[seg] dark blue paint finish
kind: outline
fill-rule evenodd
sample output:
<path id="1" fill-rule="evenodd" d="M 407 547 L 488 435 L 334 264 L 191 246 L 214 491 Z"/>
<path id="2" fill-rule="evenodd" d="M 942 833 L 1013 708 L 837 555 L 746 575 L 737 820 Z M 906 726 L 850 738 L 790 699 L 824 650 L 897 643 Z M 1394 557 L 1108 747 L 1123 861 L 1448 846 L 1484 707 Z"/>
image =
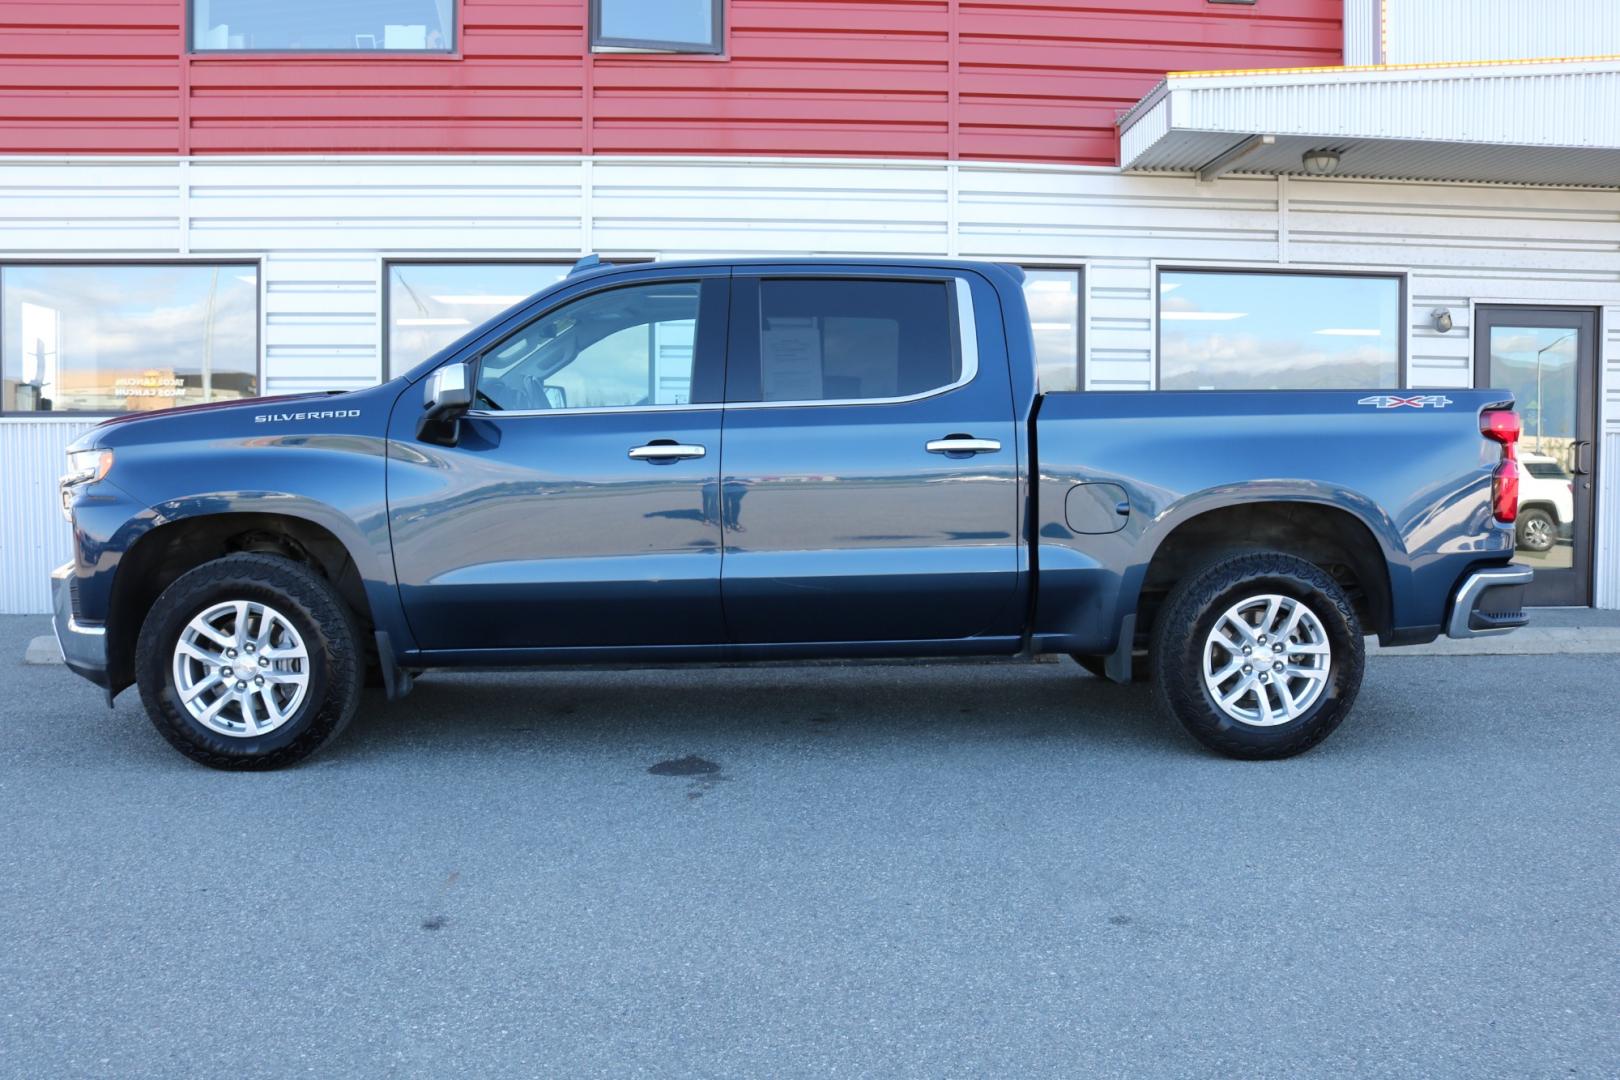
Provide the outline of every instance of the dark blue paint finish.
<path id="1" fill-rule="evenodd" d="M 1033 344 L 1016 269 L 974 263 L 745 261 L 608 268 L 578 274 L 493 320 L 402 377 L 365 391 L 195 407 L 105 424 L 79 443 L 116 450 L 109 480 L 79 489 L 75 500 L 80 618 L 104 621 L 121 558 L 163 530 L 205 517 L 251 513 L 293 516 L 328 531 L 354 559 L 374 621 L 404 665 L 501 664 L 1009 653 L 1026 643 L 1041 651 L 1112 652 L 1154 553 L 1178 527 L 1204 513 L 1256 501 L 1332 506 L 1380 552 L 1388 569 L 1393 638 L 1432 637 L 1464 572 L 1511 558 L 1513 531 L 1490 518 L 1489 475 L 1498 451 L 1478 435 L 1478 412 L 1505 394 L 1449 390 L 1450 408 L 1377 410 L 1357 405 L 1358 392 L 1035 394 Z M 555 305 L 589 290 L 650 278 L 737 281 L 785 273 L 915 275 L 970 283 L 979 361 L 977 377 L 955 389 L 895 404 L 724 408 L 725 319 L 718 335 L 700 333 L 692 406 L 466 417 L 454 447 L 417 438 L 423 379 L 440 364 L 467 361 Z M 1065 506 L 1077 483 L 1115 485 L 1125 493 L 1117 531 L 1076 533 Z M 706 446 L 705 457 L 657 464 L 628 458 L 629 448 L 662 438 Z M 923 443 L 958 433 L 1001 441 L 1000 451 L 969 458 L 926 453 Z"/>
<path id="2" fill-rule="evenodd" d="M 385 434 L 388 415 L 403 386 L 396 382 L 342 395 L 310 395 L 188 407 L 144 417 L 123 417 L 97 427 L 75 445 L 113 448 L 116 464 L 107 480 L 81 490 L 74 505 L 81 612 L 88 621 L 105 620 L 119 558 L 164 529 L 186 520 L 224 515 L 256 513 L 297 518 L 325 529 L 342 544 L 356 564 L 378 629 L 408 642 L 395 586 L 386 515 Z M 295 414 L 332 414 L 315 420 L 262 423 L 254 419 L 258 414 Z M 91 509 L 108 499 L 116 500 L 117 510 Z"/>
<path id="3" fill-rule="evenodd" d="M 989 280 L 976 272 L 948 277 L 965 281 L 973 296 L 975 339 L 964 353 L 977 372 L 964 385 L 901 402 L 810 405 L 744 404 L 726 409 L 723 478 L 725 546 L 722 587 L 727 622 L 736 643 L 882 641 L 1003 637 L 1015 642 L 1023 629 L 1018 440 L 997 296 Z M 831 264 L 786 264 L 738 270 L 728 377 L 733 384 L 748 364 L 738 356 L 758 337 L 758 304 L 744 302 L 754 278 L 872 275 L 871 267 Z M 1001 450 L 972 456 L 929 453 L 925 444 L 957 434 L 998 441 Z M 938 269 L 884 268 L 883 278 L 940 280 Z"/>
<path id="4" fill-rule="evenodd" d="M 592 646 L 723 644 L 726 639 L 720 607 L 721 531 L 718 509 L 721 410 L 714 407 L 693 409 L 466 418 L 458 445 L 444 448 L 414 441 L 414 410 L 402 406 L 393 421 L 389 484 L 395 563 L 403 603 L 419 647 L 426 650 Z M 662 438 L 707 447 L 707 457 L 662 463 L 629 459 L 628 449 Z"/>
<path id="5" fill-rule="evenodd" d="M 1120 620 L 1134 610 L 1144 571 L 1154 552 L 1175 529 L 1203 513 L 1253 502 L 1306 502 L 1337 508 L 1354 518 L 1381 550 L 1388 569 L 1394 630 L 1431 638 L 1442 623 L 1452 591 L 1463 572 L 1480 563 L 1506 562 L 1513 552 L 1513 528 L 1496 522 L 1490 513 L 1490 474 L 1499 450 L 1479 435 L 1479 411 L 1504 399 L 1500 391 L 1446 391 L 1454 404 L 1444 409 L 1375 410 L 1357 404 L 1363 391 L 1058 393 L 1043 396 L 1036 426 L 1041 455 L 1037 562 L 1041 576 L 1036 634 L 1041 646 L 1055 650 L 1111 652 Z M 1064 520 L 1065 497 L 1075 482 L 1116 483 L 1126 490 L 1131 512 L 1123 529 L 1108 535 L 1080 536 Z"/>

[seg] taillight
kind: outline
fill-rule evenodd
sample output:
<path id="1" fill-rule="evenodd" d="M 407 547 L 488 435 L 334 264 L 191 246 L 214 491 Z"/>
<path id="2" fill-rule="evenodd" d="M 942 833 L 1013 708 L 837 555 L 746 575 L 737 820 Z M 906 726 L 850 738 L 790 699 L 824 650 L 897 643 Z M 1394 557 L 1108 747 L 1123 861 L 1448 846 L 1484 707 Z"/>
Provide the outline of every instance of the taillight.
<path id="1" fill-rule="evenodd" d="M 1480 422 L 1482 435 L 1504 446 L 1506 457 L 1510 459 L 1516 459 L 1516 445 L 1521 433 L 1521 421 L 1517 414 L 1509 410 L 1489 410 L 1482 413 Z"/>
<path id="2" fill-rule="evenodd" d="M 1516 453 L 1516 445 L 1522 430 L 1520 418 L 1512 410 L 1487 410 L 1480 415 L 1480 432 L 1487 438 L 1503 446 L 1503 457 L 1492 474 L 1492 503 L 1494 516 L 1499 522 L 1512 523 L 1517 519 L 1519 496 L 1519 474 Z"/>
<path id="3" fill-rule="evenodd" d="M 1504 459 L 1497 465 L 1492 478 L 1492 500 L 1493 512 L 1496 520 L 1505 523 L 1513 523 L 1517 517 L 1519 502 L 1519 476 L 1517 463 L 1510 459 Z"/>

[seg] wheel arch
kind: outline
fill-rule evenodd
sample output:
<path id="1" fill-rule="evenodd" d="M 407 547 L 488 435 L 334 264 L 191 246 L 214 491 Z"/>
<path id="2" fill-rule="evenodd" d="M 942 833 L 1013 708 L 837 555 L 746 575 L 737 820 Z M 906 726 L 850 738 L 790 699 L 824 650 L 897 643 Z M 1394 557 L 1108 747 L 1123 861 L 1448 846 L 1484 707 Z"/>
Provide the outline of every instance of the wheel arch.
<path id="1" fill-rule="evenodd" d="M 377 598 L 366 573 L 354 549 L 325 524 L 300 514 L 256 509 L 244 509 L 167 519 L 144 532 L 119 558 L 109 592 L 106 623 L 109 685 L 116 691 L 134 682 L 135 646 L 143 621 L 160 594 L 184 573 L 225 555 L 248 550 L 274 554 L 312 567 L 333 585 L 367 633 L 378 625 Z"/>
<path id="2" fill-rule="evenodd" d="M 1275 550 L 1300 556 L 1325 570 L 1344 588 L 1367 632 L 1383 635 L 1392 631 L 1394 618 L 1392 568 L 1397 564 L 1399 548 L 1391 549 L 1393 528 L 1386 520 L 1371 521 L 1339 500 L 1298 495 L 1190 506 L 1165 521 L 1123 610 L 1136 612 L 1137 645 L 1147 641 L 1162 602 L 1176 582 L 1216 560 L 1247 551 Z"/>

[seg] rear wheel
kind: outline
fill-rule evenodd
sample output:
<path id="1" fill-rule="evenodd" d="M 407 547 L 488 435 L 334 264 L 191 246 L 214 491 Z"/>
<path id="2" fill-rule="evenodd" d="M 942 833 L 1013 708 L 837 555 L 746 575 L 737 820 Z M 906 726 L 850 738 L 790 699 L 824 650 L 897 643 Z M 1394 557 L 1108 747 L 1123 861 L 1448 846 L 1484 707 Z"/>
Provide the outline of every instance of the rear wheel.
<path id="1" fill-rule="evenodd" d="M 1311 749 L 1335 729 L 1352 706 L 1364 672 L 1364 645 L 1361 626 L 1349 598 L 1329 574 L 1304 559 L 1278 552 L 1262 552 L 1226 558 L 1184 579 L 1170 594 L 1155 623 L 1155 688 L 1161 704 L 1202 744 L 1228 756 L 1250 759 L 1283 758 Z"/>
<path id="2" fill-rule="evenodd" d="M 136 669 L 142 700 L 156 728 L 178 750 L 203 764 L 222 769 L 269 769 L 291 764 L 311 754 L 344 730 L 357 708 L 364 671 L 353 615 L 328 582 L 307 566 L 276 555 L 242 553 L 219 558 L 181 576 L 161 594 L 144 621 L 137 644 Z"/>

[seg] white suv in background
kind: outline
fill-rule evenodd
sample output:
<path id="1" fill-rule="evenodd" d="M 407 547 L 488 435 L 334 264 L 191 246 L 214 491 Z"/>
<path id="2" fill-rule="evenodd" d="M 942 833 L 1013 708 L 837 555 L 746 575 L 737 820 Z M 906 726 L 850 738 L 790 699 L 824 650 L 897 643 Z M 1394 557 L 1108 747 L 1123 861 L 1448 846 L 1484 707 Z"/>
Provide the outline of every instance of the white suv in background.
<path id="1" fill-rule="evenodd" d="M 1520 508 L 1517 523 L 1517 545 L 1522 551 L 1543 552 L 1551 550 L 1560 539 L 1571 536 L 1573 519 L 1573 477 L 1555 458 L 1520 450 Z"/>

